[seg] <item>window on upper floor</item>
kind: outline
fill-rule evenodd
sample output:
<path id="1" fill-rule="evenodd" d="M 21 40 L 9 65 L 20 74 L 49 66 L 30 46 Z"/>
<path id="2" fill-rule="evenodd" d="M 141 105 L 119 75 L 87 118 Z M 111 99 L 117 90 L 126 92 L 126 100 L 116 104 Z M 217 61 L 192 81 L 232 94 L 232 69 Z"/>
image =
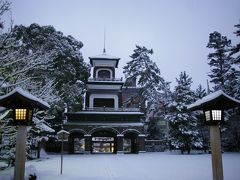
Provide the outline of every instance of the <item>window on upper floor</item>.
<path id="1" fill-rule="evenodd" d="M 102 70 L 98 71 L 98 78 L 111 78 L 111 74 L 109 70 Z"/>
<path id="2" fill-rule="evenodd" d="M 114 99 L 109 99 L 105 98 L 107 99 L 103 98 L 94 98 L 94 107 L 101 107 L 114 108 Z"/>

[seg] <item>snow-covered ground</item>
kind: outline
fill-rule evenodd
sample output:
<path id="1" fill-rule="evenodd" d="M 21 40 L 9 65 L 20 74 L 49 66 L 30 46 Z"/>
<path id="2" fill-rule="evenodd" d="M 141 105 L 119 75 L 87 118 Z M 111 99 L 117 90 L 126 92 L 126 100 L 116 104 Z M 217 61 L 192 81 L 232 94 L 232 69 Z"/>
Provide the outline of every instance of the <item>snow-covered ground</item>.
<path id="1" fill-rule="evenodd" d="M 60 155 L 49 155 L 45 158 L 40 160 L 29 161 L 26 163 L 26 167 L 30 166 L 27 173 L 30 171 L 35 171 L 34 166 L 39 180 L 211 180 L 212 176 L 211 155 L 207 154 L 199 154 L 181 155 L 176 152 L 165 152 L 161 153 L 153 153 L 121 155 L 110 155 L 105 154 L 95 155 L 64 155 L 63 174 L 60 176 Z M 240 180 L 240 153 L 224 153 L 223 157 L 224 180 Z M 12 168 L 0 172 L 0 180 L 7 180 L 7 174 L 14 173 Z"/>

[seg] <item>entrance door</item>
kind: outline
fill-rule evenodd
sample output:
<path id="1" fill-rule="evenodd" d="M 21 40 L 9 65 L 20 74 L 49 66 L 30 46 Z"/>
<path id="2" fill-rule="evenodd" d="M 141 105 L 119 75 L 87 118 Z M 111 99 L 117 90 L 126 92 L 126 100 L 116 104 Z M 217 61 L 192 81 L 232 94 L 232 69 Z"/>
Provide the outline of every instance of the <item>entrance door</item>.
<path id="1" fill-rule="evenodd" d="M 138 153 L 138 144 L 137 137 L 138 135 L 134 133 L 130 132 L 131 133 L 126 133 L 124 136 L 123 143 L 123 147 L 124 153 Z"/>
<path id="2" fill-rule="evenodd" d="M 101 130 L 92 134 L 92 153 L 106 153 L 111 154 L 116 153 L 116 136 L 113 132 L 106 130 Z"/>
<path id="3" fill-rule="evenodd" d="M 92 153 L 114 153 L 114 138 L 112 137 L 93 137 L 92 140 Z"/>
<path id="4" fill-rule="evenodd" d="M 85 149 L 85 139 L 83 138 L 74 138 L 74 153 L 84 153 Z"/>
<path id="5" fill-rule="evenodd" d="M 123 149 L 124 153 L 132 153 L 132 140 L 128 138 L 124 138 L 123 141 Z"/>

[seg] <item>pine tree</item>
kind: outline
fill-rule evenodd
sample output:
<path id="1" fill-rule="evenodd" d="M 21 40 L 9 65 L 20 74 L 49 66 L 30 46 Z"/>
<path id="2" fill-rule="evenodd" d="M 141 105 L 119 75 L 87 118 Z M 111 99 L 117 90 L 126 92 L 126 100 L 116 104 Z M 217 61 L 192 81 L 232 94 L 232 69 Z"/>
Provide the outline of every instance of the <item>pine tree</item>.
<path id="1" fill-rule="evenodd" d="M 6 13 L 10 11 L 10 9 L 11 3 L 7 1 L 1 0 L 0 3 L 0 30 L 3 29 L 4 29 L 4 20 L 3 22 L 2 18 Z"/>
<path id="2" fill-rule="evenodd" d="M 232 47 L 230 51 L 229 58 L 230 56 L 233 60 L 230 77 L 232 79 L 229 79 L 229 86 L 232 87 L 233 91 L 233 94 L 235 98 L 240 99 L 240 43 L 238 43 Z M 233 33 L 236 34 L 237 37 L 240 37 L 240 24 L 238 24 L 234 26 L 237 28 L 236 32 Z"/>
<path id="3" fill-rule="evenodd" d="M 208 126 L 207 128 L 204 121 L 205 119 L 203 112 L 201 111 L 196 111 L 191 113 L 197 118 L 196 123 L 197 123 L 196 130 L 197 130 L 199 135 L 198 134 L 198 139 L 201 145 L 202 146 L 198 146 L 201 147 L 206 152 L 208 150 L 209 146 L 209 133 Z M 207 95 L 206 90 L 201 86 L 203 85 L 199 85 L 197 89 L 194 91 L 195 101 L 201 99 Z"/>
<path id="4" fill-rule="evenodd" d="M 206 90 L 201 86 L 203 85 L 199 85 L 195 91 L 195 99 L 198 100 L 202 98 L 207 95 Z"/>
<path id="5" fill-rule="evenodd" d="M 1 119 L 0 124 L 1 129 L 0 134 L 2 141 L 1 139 L 0 148 L 0 159 L 6 161 L 7 161 L 9 166 L 12 165 L 13 162 L 10 161 L 13 159 L 15 159 L 15 154 L 16 136 L 17 132 L 16 131 L 16 126 L 8 125 L 11 124 L 12 120 L 9 116 L 8 114 L 6 117 L 7 118 Z M 10 113 L 11 110 L 7 110 L 9 111 L 5 112 L 6 114 Z"/>
<path id="6" fill-rule="evenodd" d="M 231 60 L 228 55 L 229 50 L 231 45 L 231 41 L 227 39 L 227 37 L 226 36 L 222 36 L 220 33 L 215 31 L 209 35 L 209 41 L 207 45 L 207 47 L 212 49 L 215 51 L 208 55 L 209 64 L 211 68 L 211 72 L 208 76 L 211 78 L 211 82 L 214 83 L 214 87 L 215 91 L 220 89 L 225 91 L 227 88 L 226 89 L 226 84 L 227 76 L 231 67 Z"/>
<path id="7" fill-rule="evenodd" d="M 240 131 L 239 133 L 240 125 L 239 119 L 240 115 L 240 108 L 236 108 L 226 112 L 225 119 L 224 130 L 222 134 L 222 142 L 225 147 L 225 150 L 232 151 L 240 151 Z M 228 94 L 237 99 L 240 99 L 240 43 L 236 43 L 238 44 L 232 46 L 229 53 L 229 57 L 232 61 L 231 68 L 228 74 L 228 78 L 226 82 L 226 84 L 228 88 Z M 238 24 L 234 26 L 238 29 L 233 33 L 238 37 L 240 37 L 240 24 Z"/>
<path id="8" fill-rule="evenodd" d="M 8 110 L 4 113 L 8 115 L 2 119 L 1 118 L 0 125 L 1 130 L 0 133 L 1 138 L 2 136 L 2 141 L 0 145 L 0 159 L 7 161 L 10 163 L 11 160 L 15 159 L 15 155 L 16 135 L 16 126 L 14 125 L 13 124 L 11 116 L 12 116 L 12 110 Z M 32 147 L 35 142 L 39 141 L 38 145 L 40 145 L 41 139 L 45 138 L 47 138 L 52 135 L 48 135 L 49 133 L 53 133 L 55 132 L 46 121 L 46 116 L 45 112 L 40 111 L 36 113 L 35 113 L 33 117 L 33 123 L 34 125 L 28 128 L 27 137 L 27 143 L 26 147 L 27 151 L 26 152 L 27 158 L 31 158 L 31 154 L 29 153 Z"/>
<path id="9" fill-rule="evenodd" d="M 234 68 L 234 64 L 231 64 L 231 68 L 230 68 L 228 73 L 226 77 L 225 84 L 225 89 L 224 89 L 227 94 L 233 97 L 238 98 L 239 98 L 239 81 L 238 83 L 240 76 L 240 70 L 236 70 L 239 68 L 235 67 Z"/>
<path id="10" fill-rule="evenodd" d="M 206 47 L 212 48 L 216 51 L 209 54 L 208 59 L 210 60 L 209 64 L 212 68 L 212 72 L 209 76 L 211 77 L 211 82 L 213 82 L 215 90 L 221 89 L 222 90 L 229 95 L 238 99 L 239 99 L 240 95 L 240 62 L 239 60 L 240 56 L 239 51 L 240 53 L 240 44 L 238 43 L 235 45 L 231 46 L 231 41 L 226 38 L 228 37 L 222 36 L 219 32 L 215 32 L 210 34 L 208 46 Z M 233 110 L 225 111 L 225 122 L 226 122 L 223 126 L 222 140 L 225 147 L 229 150 L 239 150 L 240 148 L 238 138 L 239 138 L 238 127 L 240 126 L 238 122 L 240 110 L 238 108 Z M 240 29 L 239 31 L 240 25 L 238 24 L 234 26 L 238 29 L 234 32 L 239 38 L 240 34 Z"/>
<path id="11" fill-rule="evenodd" d="M 234 56 L 234 60 L 235 58 L 234 62 L 237 64 L 240 64 L 240 43 L 238 43 L 231 48 L 230 56 Z M 236 36 L 240 37 L 240 24 L 236 24 L 235 27 L 237 28 L 236 32 L 233 33 L 237 35 Z"/>
<path id="12" fill-rule="evenodd" d="M 143 47 L 137 45 L 135 50 L 134 48 L 134 53 L 130 56 L 132 59 L 131 61 L 127 62 L 127 65 L 123 67 L 126 80 L 126 86 L 131 82 L 134 80 L 137 80 L 137 84 L 139 87 L 139 95 L 143 102 L 144 101 L 149 100 L 153 98 L 151 93 L 157 92 L 159 88 L 163 83 L 164 81 L 162 77 L 161 78 L 160 70 L 157 66 L 156 63 L 151 60 L 149 56 L 153 54 L 153 50 L 151 48 L 150 50 L 143 46 Z"/>
<path id="13" fill-rule="evenodd" d="M 177 84 L 174 89 L 173 96 L 173 101 L 171 109 L 171 113 L 167 116 L 169 121 L 169 129 L 170 127 L 169 136 L 169 142 L 171 147 L 182 150 L 181 151 L 183 154 L 186 150 L 189 154 L 192 147 L 195 146 L 201 147 L 203 145 L 202 144 L 198 137 L 197 125 L 196 121 L 196 117 L 187 110 L 187 105 L 191 104 L 194 100 L 194 93 L 191 89 L 192 79 L 185 73 L 187 72 L 181 72 L 181 73 L 178 79 L 177 80 L 176 78 Z"/>
<path id="14" fill-rule="evenodd" d="M 169 102 L 170 92 L 170 83 L 165 81 L 161 75 L 160 70 L 156 64 L 156 63 L 152 61 L 150 57 L 153 53 L 153 49 L 147 49 L 146 47 L 136 46 L 136 49 L 134 49 L 134 53 L 130 56 L 132 60 L 128 62 L 126 66 L 123 67 L 126 80 L 125 86 L 127 86 L 137 79 L 137 84 L 139 89 L 138 94 L 131 99 L 139 99 L 141 104 L 146 102 L 147 106 L 145 114 L 146 112 L 146 121 L 148 126 L 147 131 L 150 138 L 158 138 L 163 136 L 160 130 L 159 125 L 156 121 L 156 116 L 161 112 L 163 117 L 165 110 Z"/>

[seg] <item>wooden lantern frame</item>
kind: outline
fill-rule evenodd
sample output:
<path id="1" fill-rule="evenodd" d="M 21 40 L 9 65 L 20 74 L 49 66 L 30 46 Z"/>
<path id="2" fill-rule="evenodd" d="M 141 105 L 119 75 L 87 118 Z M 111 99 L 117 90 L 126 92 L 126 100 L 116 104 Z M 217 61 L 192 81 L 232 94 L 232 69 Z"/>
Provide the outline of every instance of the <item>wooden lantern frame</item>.
<path id="1" fill-rule="evenodd" d="M 188 109 L 192 111 L 199 110 L 203 110 L 205 119 L 204 121 L 206 125 L 219 125 L 224 123 L 224 110 L 231 109 L 231 108 L 240 107 L 240 101 L 229 96 L 222 91 L 220 90 L 206 96 L 192 104 L 188 106 Z M 213 119 L 215 118 L 213 115 L 213 111 L 217 111 L 215 110 L 219 111 L 217 110 L 221 111 L 220 119 Z M 206 112 L 210 112 L 210 114 L 206 116 Z"/>
<path id="2" fill-rule="evenodd" d="M 224 111 L 221 109 L 205 109 L 203 110 L 204 114 L 204 121 L 206 125 L 219 125 L 224 123 Z M 215 114 L 215 115 L 213 114 L 217 112 L 215 111 L 219 111 L 220 115 L 219 114 Z M 208 113 L 210 114 L 207 114 Z"/>
<path id="3" fill-rule="evenodd" d="M 28 125 L 28 126 L 32 124 L 32 120 L 34 111 L 36 109 L 44 110 L 49 108 L 50 106 L 45 102 L 18 87 L 6 95 L 0 97 L 0 106 L 2 106 L 6 108 L 14 110 L 13 111 L 13 121 L 14 125 Z M 16 119 L 17 114 L 16 111 L 17 109 L 21 109 L 22 110 L 22 114 L 17 116 L 19 117 L 17 118 Z M 23 118 L 23 116 L 25 113 L 27 117 Z"/>

